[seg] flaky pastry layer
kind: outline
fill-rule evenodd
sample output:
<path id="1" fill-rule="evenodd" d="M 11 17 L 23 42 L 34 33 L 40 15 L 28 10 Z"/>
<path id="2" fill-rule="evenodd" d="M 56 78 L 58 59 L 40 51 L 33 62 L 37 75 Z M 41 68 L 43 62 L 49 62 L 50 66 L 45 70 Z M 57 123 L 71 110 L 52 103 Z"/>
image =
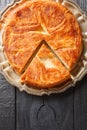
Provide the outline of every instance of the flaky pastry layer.
<path id="1" fill-rule="evenodd" d="M 54 1 L 42 0 L 34 0 L 32 1 L 22 1 L 15 5 L 11 8 L 7 10 L 7 11 L 3 16 L 2 22 L 3 24 L 3 37 L 2 37 L 4 49 L 5 53 L 10 64 L 13 68 L 18 74 L 21 74 L 21 79 L 19 80 L 23 83 L 41 88 L 47 88 L 52 87 L 56 85 L 58 85 L 63 82 L 70 78 L 70 72 L 71 70 L 77 63 L 82 51 L 82 40 L 81 31 L 78 23 L 76 20 L 75 16 L 65 7 L 59 3 L 53 2 Z M 39 49 L 38 47 L 44 39 L 48 45 L 48 48 L 44 43 Z M 35 56 L 32 57 L 32 55 L 36 52 L 35 51 L 37 52 Z M 31 59 L 33 60 L 29 60 L 31 57 L 33 58 Z M 55 55 L 53 53 L 54 51 Z"/>

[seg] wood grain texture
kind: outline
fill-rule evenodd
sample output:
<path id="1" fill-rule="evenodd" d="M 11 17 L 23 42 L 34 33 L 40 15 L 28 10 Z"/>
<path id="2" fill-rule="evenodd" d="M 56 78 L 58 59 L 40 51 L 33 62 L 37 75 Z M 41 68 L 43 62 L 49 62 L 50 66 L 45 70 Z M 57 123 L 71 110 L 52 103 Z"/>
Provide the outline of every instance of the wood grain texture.
<path id="1" fill-rule="evenodd" d="M 1 74 L 0 76 L 0 130 L 15 130 L 15 92 L 14 88 L 10 85 L 9 84 Z"/>
<path id="2" fill-rule="evenodd" d="M 21 94 L 17 89 L 16 98 L 16 129 L 19 130 L 31 130 L 32 126 L 33 125 L 34 125 L 36 118 L 35 120 L 34 116 L 36 113 L 38 109 L 42 104 L 43 101 L 41 97 L 34 96 L 26 94 L 25 92 L 21 92 Z M 34 122 L 33 120 L 34 118 Z"/>
<path id="3" fill-rule="evenodd" d="M 28 95 L 24 92 L 20 93 L 17 89 L 17 97 L 16 95 L 17 101 L 16 105 L 17 115 L 17 121 L 16 119 L 17 126 L 17 130 L 50 130 L 73 130 L 73 91 L 71 88 L 70 90 L 66 92 L 63 94 L 59 94 L 47 96 L 46 95 L 41 97 Z"/>
<path id="4" fill-rule="evenodd" d="M 75 87 L 74 100 L 74 130 L 87 130 L 87 74 L 83 79 L 82 81 L 78 82 L 76 89 Z"/>

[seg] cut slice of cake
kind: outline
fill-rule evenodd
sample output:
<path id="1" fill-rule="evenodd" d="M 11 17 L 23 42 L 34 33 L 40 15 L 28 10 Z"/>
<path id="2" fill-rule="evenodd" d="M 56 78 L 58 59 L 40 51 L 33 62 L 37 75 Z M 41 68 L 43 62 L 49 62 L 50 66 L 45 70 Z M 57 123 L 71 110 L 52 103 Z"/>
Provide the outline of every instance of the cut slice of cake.
<path id="1" fill-rule="evenodd" d="M 62 64 L 55 56 L 51 51 L 51 49 L 50 51 L 44 43 L 36 55 L 32 60 L 28 67 L 24 73 L 21 77 L 21 82 L 26 84 L 34 86 L 40 88 L 48 88 L 52 87 L 56 85 L 58 85 L 62 83 L 68 79 L 70 78 L 70 74 L 69 72 Z"/>

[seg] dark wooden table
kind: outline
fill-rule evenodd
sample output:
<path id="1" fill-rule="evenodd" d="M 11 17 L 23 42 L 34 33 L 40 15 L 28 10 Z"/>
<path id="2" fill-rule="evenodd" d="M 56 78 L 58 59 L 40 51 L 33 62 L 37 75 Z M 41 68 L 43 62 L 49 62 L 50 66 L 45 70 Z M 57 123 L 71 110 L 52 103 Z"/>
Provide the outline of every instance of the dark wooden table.
<path id="1" fill-rule="evenodd" d="M 58 94 L 54 94 L 49 96 L 45 96 L 45 95 L 41 97 L 37 96 L 29 95 L 24 92 L 20 92 L 14 87 L 9 84 L 1 74 L 0 75 L 0 130 L 87 130 L 87 75 L 79 82 L 77 83 L 75 88 L 72 88 L 65 92 L 66 93 Z M 73 0 L 75 1 L 79 4 L 82 9 L 87 12 L 87 0 Z M 8 3 L 12 1 L 13 0 L 0 0 L 0 10 L 2 10 Z"/>

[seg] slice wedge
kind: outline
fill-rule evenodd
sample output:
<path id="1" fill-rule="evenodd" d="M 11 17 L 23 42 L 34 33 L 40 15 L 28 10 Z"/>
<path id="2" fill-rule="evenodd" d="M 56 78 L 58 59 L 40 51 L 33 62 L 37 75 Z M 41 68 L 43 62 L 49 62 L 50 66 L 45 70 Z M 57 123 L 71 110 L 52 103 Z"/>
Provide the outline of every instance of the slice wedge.
<path id="1" fill-rule="evenodd" d="M 48 88 L 52 87 L 56 85 L 58 85 L 62 83 L 68 79 L 70 78 L 70 74 L 69 72 L 62 64 L 57 58 L 45 44 L 43 44 L 38 52 L 35 57 L 34 56 L 31 62 L 26 70 L 23 75 L 22 74 L 20 81 L 21 79 L 21 82 L 26 84 L 34 86 L 40 88 Z"/>

